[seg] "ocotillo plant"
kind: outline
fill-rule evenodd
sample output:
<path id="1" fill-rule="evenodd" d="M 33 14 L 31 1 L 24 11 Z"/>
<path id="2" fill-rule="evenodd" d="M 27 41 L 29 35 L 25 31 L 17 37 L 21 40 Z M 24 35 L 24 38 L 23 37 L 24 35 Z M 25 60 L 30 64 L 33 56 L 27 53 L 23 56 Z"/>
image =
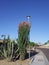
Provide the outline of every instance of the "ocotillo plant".
<path id="1" fill-rule="evenodd" d="M 24 60 L 25 59 L 26 49 L 27 46 L 29 41 L 29 36 L 30 28 L 30 24 L 27 22 L 23 22 L 19 24 L 18 33 L 18 40 L 19 48 L 20 56 L 20 60 Z"/>

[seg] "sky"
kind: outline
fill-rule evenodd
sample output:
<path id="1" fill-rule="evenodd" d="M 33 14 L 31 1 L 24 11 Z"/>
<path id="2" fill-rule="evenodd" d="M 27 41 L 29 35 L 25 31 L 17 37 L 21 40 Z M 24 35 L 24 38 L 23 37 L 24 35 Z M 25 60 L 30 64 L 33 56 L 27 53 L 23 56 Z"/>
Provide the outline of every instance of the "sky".
<path id="1" fill-rule="evenodd" d="M 47 41 L 48 39 L 49 41 L 49 0 L 0 0 L 0 38 L 2 38 L 1 35 L 3 34 L 7 36 L 8 35 L 10 35 L 11 39 L 19 38 L 18 37 L 18 26 L 20 22 L 24 21 L 28 21 L 27 17 L 25 16 L 31 16 L 30 19 L 31 26 L 30 35 L 30 41 L 43 43 Z"/>

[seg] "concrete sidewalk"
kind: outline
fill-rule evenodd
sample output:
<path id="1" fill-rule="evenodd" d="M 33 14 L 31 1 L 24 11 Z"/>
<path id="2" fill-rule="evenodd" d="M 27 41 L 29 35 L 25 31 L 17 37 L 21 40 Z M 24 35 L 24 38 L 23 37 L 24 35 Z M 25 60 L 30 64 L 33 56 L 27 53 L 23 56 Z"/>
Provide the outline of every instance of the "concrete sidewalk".
<path id="1" fill-rule="evenodd" d="M 32 58 L 29 64 L 30 65 L 49 65 L 49 63 L 46 57 L 43 53 L 42 51 L 38 50 L 36 51 L 40 52 Z"/>

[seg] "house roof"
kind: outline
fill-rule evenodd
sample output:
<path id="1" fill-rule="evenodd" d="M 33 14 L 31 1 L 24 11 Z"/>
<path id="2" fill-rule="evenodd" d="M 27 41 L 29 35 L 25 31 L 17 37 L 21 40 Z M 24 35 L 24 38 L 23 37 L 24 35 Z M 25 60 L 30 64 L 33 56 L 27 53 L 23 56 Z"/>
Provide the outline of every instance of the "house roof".
<path id="1" fill-rule="evenodd" d="M 4 40 L 0 39 L 0 43 L 3 43 L 3 41 Z"/>

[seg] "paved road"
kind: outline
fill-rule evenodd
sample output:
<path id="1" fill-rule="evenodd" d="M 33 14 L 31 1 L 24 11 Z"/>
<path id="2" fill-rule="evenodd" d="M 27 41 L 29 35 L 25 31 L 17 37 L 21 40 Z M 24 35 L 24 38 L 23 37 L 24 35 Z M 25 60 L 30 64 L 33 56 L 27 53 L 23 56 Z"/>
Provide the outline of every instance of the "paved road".
<path id="1" fill-rule="evenodd" d="M 48 60 L 49 62 L 49 49 L 43 48 L 37 48 L 39 49 L 44 53 Z"/>

